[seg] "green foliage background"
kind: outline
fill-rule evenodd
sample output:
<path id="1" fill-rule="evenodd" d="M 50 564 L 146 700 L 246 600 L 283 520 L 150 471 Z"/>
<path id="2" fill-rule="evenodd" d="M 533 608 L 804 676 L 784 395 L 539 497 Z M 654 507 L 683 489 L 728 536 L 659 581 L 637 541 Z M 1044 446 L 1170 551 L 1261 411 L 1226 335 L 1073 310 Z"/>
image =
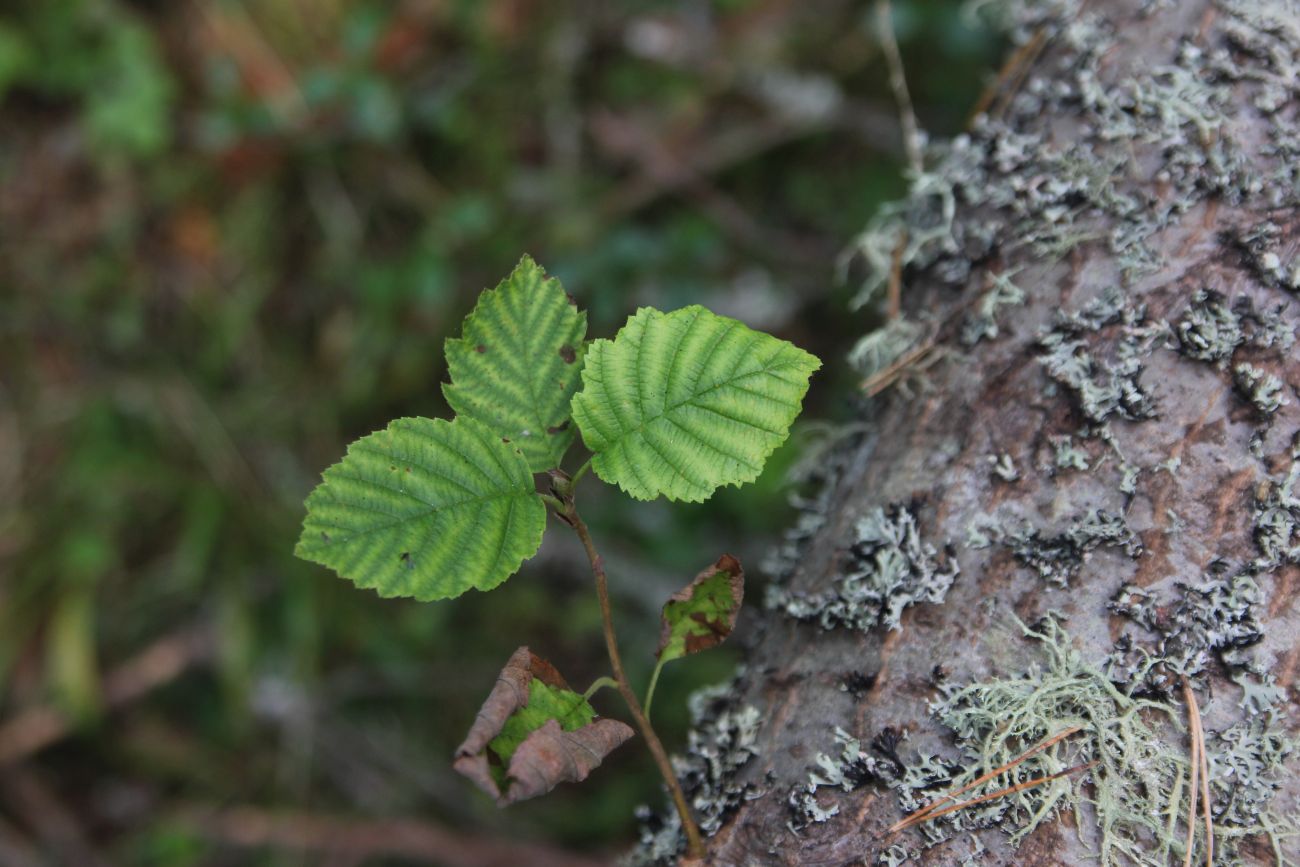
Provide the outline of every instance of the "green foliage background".
<path id="1" fill-rule="evenodd" d="M 575 544 L 552 532 L 537 561 L 497 592 L 434 605 L 379 598 L 291 556 L 306 493 L 348 442 L 404 415 L 445 416 L 443 344 L 478 296 L 530 252 L 589 310 L 591 336 L 610 336 L 637 306 L 699 303 L 804 346 L 828 361 L 806 402 L 805 418 L 843 418 L 854 387 L 838 357 L 872 322 L 843 314 L 852 288 L 835 280 L 835 257 L 880 204 L 904 187 L 892 107 L 867 2 L 363 2 L 359 0 L 18 0 L 0 14 L 0 724 L 26 708 L 51 705 L 73 722 L 72 736 L 20 763 L 25 785 L 0 769 L 0 838 L 64 860 L 68 844 L 115 864 L 317 864 L 294 850 L 236 847 L 193 817 L 196 808 L 244 806 L 324 815 L 412 817 L 474 835 L 546 840 L 575 848 L 615 850 L 631 838 L 633 805 L 660 796 L 642 749 L 622 749 L 587 783 L 502 813 L 450 772 L 450 755 L 510 651 L 527 641 L 580 685 L 604 673 L 595 599 Z M 808 436 L 796 435 L 757 483 L 698 505 L 635 502 L 589 479 L 584 509 L 605 548 L 632 675 L 642 682 L 652 667 L 661 601 L 722 552 L 738 554 L 754 582 L 762 553 L 786 520 L 782 479 Z M 895 19 L 922 125 L 941 133 L 960 129 L 998 47 L 945 1 L 895 0 Z M 211 630 L 216 654 L 124 709 L 104 707 L 104 675 L 163 636 Z M 689 689 L 724 677 L 737 653 L 733 642 L 665 673 L 655 713 L 670 749 L 683 738 Z M 32 780 L 67 811 L 76 835 L 53 843 L 32 812 Z"/>

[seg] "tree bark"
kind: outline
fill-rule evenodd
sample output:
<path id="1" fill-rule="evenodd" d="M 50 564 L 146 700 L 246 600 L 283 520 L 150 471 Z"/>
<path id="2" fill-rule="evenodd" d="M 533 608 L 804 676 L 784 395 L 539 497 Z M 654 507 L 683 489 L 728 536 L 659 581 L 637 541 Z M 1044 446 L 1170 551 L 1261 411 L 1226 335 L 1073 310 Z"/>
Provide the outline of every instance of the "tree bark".
<path id="1" fill-rule="evenodd" d="M 765 610 L 747 609 L 736 632 L 750 635 L 746 664 L 728 693 L 701 700 L 699 722 L 679 766 L 704 822 L 713 864 L 1078 864 L 1097 859 L 1102 838 L 1092 806 L 1072 804 L 1095 790 L 1101 769 L 1074 772 L 1063 810 L 1013 846 L 1009 834 L 1028 820 L 1014 811 L 983 827 L 934 824 L 934 844 L 917 828 L 886 834 L 902 816 L 900 771 L 927 755 L 966 768 L 973 760 L 931 706 L 963 685 L 1042 674 L 1042 648 L 1018 628 L 1056 612 L 1082 662 L 1106 672 L 1118 689 L 1177 710 L 1181 722 L 1152 723 L 1170 754 L 1190 756 L 1182 675 L 1200 697 L 1213 785 L 1225 787 L 1224 734 L 1249 729 L 1294 738 L 1300 726 L 1299 485 L 1300 359 L 1292 342 L 1300 318 L 1298 66 L 1300 9 L 1290 0 L 1004 3 L 1016 49 L 970 136 L 928 153 L 928 170 L 907 200 L 862 236 L 873 283 L 887 281 L 892 251 L 901 248 L 904 309 L 926 361 L 865 408 L 867 432 L 838 450 L 825 469 L 829 482 L 792 537 Z M 1226 801 L 1215 804 L 1220 863 L 1267 863 L 1300 856 L 1298 840 L 1244 829 Z M 1281 751 L 1262 786 L 1282 819 L 1300 814 L 1297 753 Z M 887 546 L 904 552 L 903 576 L 874 596 L 851 593 L 846 574 L 871 583 Z M 859 524 L 872 516 L 894 529 L 915 517 L 920 541 L 889 541 Z M 811 787 L 820 754 L 850 779 Z M 1280 688 L 1250 716 L 1242 684 L 1267 691 L 1272 678 Z M 1214 608 L 1206 600 L 1249 581 L 1258 587 Z M 1161 663 L 1135 674 L 1133 646 Z M 941 781 L 911 795 L 923 802 L 946 791 Z M 858 740 L 856 766 L 835 728 Z"/>

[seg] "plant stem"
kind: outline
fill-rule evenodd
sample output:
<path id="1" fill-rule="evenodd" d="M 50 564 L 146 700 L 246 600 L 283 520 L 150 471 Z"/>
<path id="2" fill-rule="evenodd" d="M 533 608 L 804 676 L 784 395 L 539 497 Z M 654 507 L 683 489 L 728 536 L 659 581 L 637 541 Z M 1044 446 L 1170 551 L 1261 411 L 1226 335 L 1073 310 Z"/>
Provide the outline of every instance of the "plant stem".
<path id="1" fill-rule="evenodd" d="M 589 458 L 586 462 L 579 467 L 570 478 L 569 483 L 570 490 L 572 490 L 578 482 L 589 470 L 591 466 L 591 459 Z"/>
<path id="2" fill-rule="evenodd" d="M 661 657 L 657 662 L 651 676 L 644 701 L 644 712 L 648 721 L 650 719 L 652 703 L 660 673 L 663 667 L 664 661 Z"/>
<path id="3" fill-rule="evenodd" d="M 596 550 L 588 529 L 570 499 L 567 505 L 566 516 L 578 535 L 588 556 L 595 579 L 602 617 L 603 630 L 609 659 L 618 688 L 637 726 L 645 740 L 680 817 L 687 840 L 687 856 L 701 859 L 704 854 L 703 840 L 689 808 L 683 791 L 676 777 L 665 749 L 651 726 L 624 671 L 612 619 L 612 611 L 603 560 Z M 585 465 L 572 477 L 575 482 L 586 469 Z"/>
<path id="4" fill-rule="evenodd" d="M 610 686 L 617 688 L 619 683 L 612 678 L 607 676 L 602 676 L 593 682 L 584 693 L 583 698 L 589 700 L 599 689 Z"/>

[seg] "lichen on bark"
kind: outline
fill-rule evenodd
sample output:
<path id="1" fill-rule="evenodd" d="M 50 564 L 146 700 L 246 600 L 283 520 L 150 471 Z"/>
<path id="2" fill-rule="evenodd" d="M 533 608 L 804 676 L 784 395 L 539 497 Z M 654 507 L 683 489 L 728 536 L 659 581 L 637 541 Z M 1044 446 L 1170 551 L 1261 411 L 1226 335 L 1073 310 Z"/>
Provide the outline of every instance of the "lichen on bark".
<path id="1" fill-rule="evenodd" d="M 1300 310 L 1300 9 L 1293 0 L 997 0 L 979 4 L 1008 30 L 1016 59 L 984 112 L 963 136 L 932 147 L 908 197 L 881 213 L 854 244 L 868 272 L 857 302 L 873 304 L 901 248 L 904 317 L 925 322 L 944 358 L 924 372 L 927 388 L 911 396 L 886 395 L 866 405 L 866 432 L 839 453 L 776 560 L 775 606 L 749 621 L 748 671 L 731 700 L 757 709 L 765 723 L 731 785 L 756 787 L 710 837 L 715 864 L 1012 863 L 1023 865 L 1078 864 L 1110 851 L 1111 863 L 1145 863 L 1180 850 L 1186 818 L 1174 809 L 1173 778 L 1190 757 L 1180 685 L 1184 676 L 1201 699 L 1221 863 L 1279 863 L 1300 854 L 1281 817 L 1300 814 L 1296 672 L 1300 670 L 1300 448 L 1300 360 L 1293 351 Z M 1101 771 L 889 840 L 884 832 L 910 803 L 996 759 L 983 748 L 996 717 L 1029 719 L 1010 697 L 1068 674 L 1150 728 L 1148 765 L 1162 767 L 1163 826 L 1133 820 L 1130 795 L 1100 796 Z M 953 540 L 954 579 L 943 593 L 870 618 L 826 617 L 857 563 L 858 519 L 901 503 L 915 519 L 917 539 Z M 1035 624 L 1051 611 L 1062 617 L 1046 662 L 1035 665 L 1025 642 L 1003 628 L 1012 615 Z M 1023 301 L 989 302 L 997 275 L 1012 277 Z M 1055 731 L 1070 711 L 1058 707 L 1021 734 Z M 806 617 L 798 601 L 828 602 Z M 1117 786 L 1127 771 L 1106 771 Z"/>

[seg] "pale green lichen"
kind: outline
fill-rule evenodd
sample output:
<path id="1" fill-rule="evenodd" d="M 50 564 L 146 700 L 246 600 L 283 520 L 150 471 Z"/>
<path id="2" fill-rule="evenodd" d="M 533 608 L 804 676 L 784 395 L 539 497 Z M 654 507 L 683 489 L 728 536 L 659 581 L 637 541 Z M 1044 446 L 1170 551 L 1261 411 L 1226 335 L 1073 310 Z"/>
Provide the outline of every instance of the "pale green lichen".
<path id="1" fill-rule="evenodd" d="M 848 359 L 849 365 L 866 379 L 886 369 L 916 345 L 925 331 L 924 326 L 905 317 L 900 317 L 860 339 L 849 353 Z"/>
<path id="2" fill-rule="evenodd" d="M 733 681 L 699 690 L 689 698 L 692 726 L 685 751 L 672 757 L 673 768 L 702 832 L 711 837 L 745 802 L 760 796 L 763 791 L 756 784 L 738 782 L 738 773 L 758 754 L 757 741 L 763 718 L 758 708 L 737 701 L 738 682 L 744 675 L 743 668 Z M 638 845 L 622 863 L 627 867 L 658 867 L 677 863 L 685 842 L 678 815 L 673 809 L 659 814 L 644 805 L 636 810 L 641 825 Z"/>
<path id="3" fill-rule="evenodd" d="M 1073 437 L 1066 435 L 1054 435 L 1049 437 L 1049 442 L 1052 446 L 1054 451 L 1054 467 L 1058 470 L 1073 469 L 1083 471 L 1090 469 L 1090 457 L 1086 451 L 1076 446 Z"/>
<path id="4" fill-rule="evenodd" d="M 1174 697 L 1182 676 L 1195 676 L 1205 671 L 1216 657 L 1232 670 L 1250 670 L 1253 666 L 1246 651 L 1264 639 L 1256 610 L 1263 597 L 1257 582 L 1248 571 L 1233 571 L 1227 563 L 1218 560 L 1210 566 L 1207 579 L 1195 585 L 1178 584 L 1172 601 L 1144 588 L 1126 583 L 1119 588 L 1108 603 L 1109 610 L 1135 621 L 1157 636 L 1155 645 L 1148 647 L 1134 641 L 1128 633 L 1122 636 L 1108 660 L 1106 669 L 1112 681 L 1142 692 Z"/>
<path id="5" fill-rule="evenodd" d="M 996 316 L 999 309 L 1005 306 L 1014 306 L 1024 304 L 1026 297 L 1025 292 L 1010 280 L 1019 269 L 1010 272 L 991 274 L 989 278 L 990 286 L 981 297 L 975 308 L 963 321 L 960 340 L 963 346 L 970 347 L 983 340 L 994 340 L 999 336 L 1000 331 Z"/>
<path id="6" fill-rule="evenodd" d="M 1239 363 L 1233 367 L 1233 383 L 1238 393 L 1262 416 L 1267 417 L 1272 415 L 1289 402 L 1283 392 L 1285 384 L 1282 380 L 1267 371 L 1247 363 Z"/>
<path id="7" fill-rule="evenodd" d="M 998 456 L 989 456 L 989 461 L 993 475 L 1006 482 L 1015 482 L 1021 478 L 1020 474 L 1011 455 L 1006 452 Z"/>
<path id="8" fill-rule="evenodd" d="M 923 601 L 941 603 L 960 570 L 949 546 L 941 553 L 934 545 L 922 541 L 914 510 L 898 502 L 886 509 L 877 507 L 857 522 L 847 561 L 835 577 L 829 590 L 813 593 L 798 591 L 779 585 L 769 586 L 767 605 L 799 620 L 814 622 L 826 630 L 841 626 L 868 632 L 880 625 L 897 630 L 904 608 Z"/>
<path id="9" fill-rule="evenodd" d="M 1256 494 L 1253 516 L 1253 536 L 1260 553 L 1251 564 L 1259 572 L 1271 571 L 1287 563 L 1300 565 L 1300 497 L 1295 494 L 1295 486 L 1300 477 L 1300 459 L 1295 459 L 1287 476 L 1280 480 L 1272 479 L 1263 483 Z"/>
<path id="10" fill-rule="evenodd" d="M 1093 425 L 1100 426 L 1113 416 L 1135 421 L 1153 417 L 1156 413 L 1154 399 L 1140 381 L 1144 360 L 1154 344 L 1166 331 L 1166 323 L 1147 320 L 1145 305 L 1134 304 L 1117 288 L 1109 287 L 1100 295 L 1074 313 L 1058 313 L 1050 329 L 1039 338 L 1040 360 L 1048 376 L 1067 389 L 1081 415 Z M 1112 358 L 1095 355 L 1084 336 L 1112 326 L 1118 330 Z"/>
<path id="11" fill-rule="evenodd" d="M 1182 708 L 1164 699 L 1143 699 L 1115 687 L 1108 674 L 1089 663 L 1054 617 L 1047 617 L 1036 629 L 1020 625 L 1024 635 L 1040 644 L 1045 657 L 1043 667 L 1032 666 L 1025 676 L 991 680 L 950 691 L 932 707 L 938 719 L 953 730 L 967 758 L 965 770 L 950 782 L 953 787 L 977 776 L 982 770 L 1011 762 L 1030 746 L 1076 725 L 1081 731 L 985 785 L 990 790 L 1090 762 L 1098 763 L 1085 774 L 1076 774 L 990 802 L 984 814 L 963 810 L 936 821 L 950 824 L 948 832 L 997 824 L 1009 832 L 1016 843 L 1061 810 L 1072 809 L 1081 842 L 1090 847 L 1102 865 L 1129 864 L 1154 867 L 1177 863 L 1183 857 L 1189 769 Z M 1294 821 L 1273 813 L 1270 806 L 1298 746 L 1277 727 L 1272 706 L 1260 714 L 1209 737 L 1207 746 L 1219 858 L 1234 864 L 1242 839 L 1261 834 L 1272 841 L 1279 865 L 1285 863 L 1280 842 L 1295 831 Z M 902 810 L 913 809 L 911 800 L 899 798 Z"/>
<path id="12" fill-rule="evenodd" d="M 1034 571 L 1044 580 L 1062 587 L 1066 586 L 1095 550 L 1103 547 L 1118 548 L 1133 558 L 1142 552 L 1142 544 L 1120 515 L 1102 510 L 1090 510 L 1070 522 L 1063 531 L 1053 534 L 1048 534 L 1026 522 L 1009 524 L 986 515 L 977 516 L 968 527 L 967 544 L 973 548 L 983 548 L 997 543 L 1009 549 L 1018 562 Z"/>
<path id="13" fill-rule="evenodd" d="M 1195 295 L 1185 315 L 1175 324 L 1175 331 L 1182 351 L 1187 357 L 1211 363 L 1224 363 L 1245 339 L 1239 317 L 1228 306 L 1222 293 L 1202 287 Z"/>

